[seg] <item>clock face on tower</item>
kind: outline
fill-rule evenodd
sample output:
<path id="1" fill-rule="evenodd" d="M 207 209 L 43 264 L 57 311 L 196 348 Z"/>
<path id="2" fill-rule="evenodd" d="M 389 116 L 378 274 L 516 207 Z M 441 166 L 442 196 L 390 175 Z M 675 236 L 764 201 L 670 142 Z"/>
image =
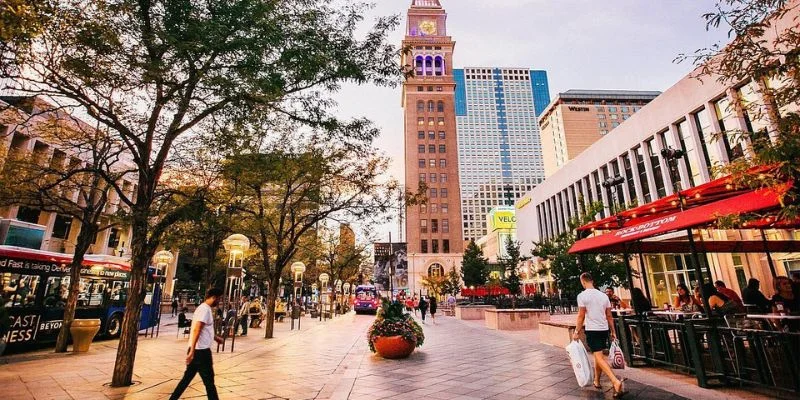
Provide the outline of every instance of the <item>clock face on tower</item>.
<path id="1" fill-rule="evenodd" d="M 432 35 L 436 34 L 436 21 L 426 20 L 419 23 L 419 27 L 420 31 L 427 35 Z"/>

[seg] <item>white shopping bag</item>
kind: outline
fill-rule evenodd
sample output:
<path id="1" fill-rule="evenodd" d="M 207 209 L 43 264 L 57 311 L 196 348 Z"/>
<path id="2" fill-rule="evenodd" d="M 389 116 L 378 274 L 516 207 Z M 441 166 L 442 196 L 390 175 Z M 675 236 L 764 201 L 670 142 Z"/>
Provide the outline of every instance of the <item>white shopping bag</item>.
<path id="1" fill-rule="evenodd" d="M 617 340 L 613 340 L 611 346 L 609 350 L 608 362 L 611 367 L 615 369 L 624 369 L 625 365 L 624 355 L 619 344 Z"/>
<path id="2" fill-rule="evenodd" d="M 567 351 L 577 380 L 580 387 L 588 386 L 593 381 L 593 374 L 594 370 L 592 365 L 590 364 L 588 354 L 582 342 L 578 341 L 573 341 L 565 347 Z"/>

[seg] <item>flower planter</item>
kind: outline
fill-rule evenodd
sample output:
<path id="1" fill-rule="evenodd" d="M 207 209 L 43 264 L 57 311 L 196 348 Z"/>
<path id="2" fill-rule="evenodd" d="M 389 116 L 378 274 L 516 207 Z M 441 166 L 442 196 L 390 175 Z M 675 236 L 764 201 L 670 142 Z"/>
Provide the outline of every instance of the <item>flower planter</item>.
<path id="1" fill-rule="evenodd" d="M 380 336 L 375 339 L 374 346 L 377 354 L 384 358 L 391 359 L 400 359 L 408 357 L 413 352 L 416 347 L 414 343 L 405 339 L 401 336 Z"/>

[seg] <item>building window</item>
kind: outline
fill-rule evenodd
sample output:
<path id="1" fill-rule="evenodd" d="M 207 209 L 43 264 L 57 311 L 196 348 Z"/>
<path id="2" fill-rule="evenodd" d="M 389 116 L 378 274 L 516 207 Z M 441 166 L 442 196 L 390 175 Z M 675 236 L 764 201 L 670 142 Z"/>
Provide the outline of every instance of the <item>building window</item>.
<path id="1" fill-rule="evenodd" d="M 429 191 L 429 197 L 432 198 L 437 198 L 438 196 L 438 190 L 435 188 L 430 188 Z"/>
<path id="2" fill-rule="evenodd" d="M 442 198 L 447 198 L 448 196 L 448 189 L 446 188 L 442 188 L 441 187 L 440 192 Z"/>
<path id="3" fill-rule="evenodd" d="M 444 112 L 444 102 L 442 101 L 438 101 L 437 104 L 437 112 Z"/>
<path id="4" fill-rule="evenodd" d="M 600 121 L 598 124 L 600 128 L 605 128 L 607 127 L 607 123 L 604 121 Z"/>
<path id="5" fill-rule="evenodd" d="M 620 110 L 622 113 L 626 113 L 629 112 L 629 108 L 630 107 L 624 106 L 620 108 Z"/>
<path id="6" fill-rule="evenodd" d="M 442 242 L 442 249 L 443 253 L 449 253 L 450 251 L 450 243 L 449 239 L 443 239 Z"/>
<path id="7" fill-rule="evenodd" d="M 644 198 L 644 202 L 647 203 L 651 202 L 653 200 L 650 191 L 645 163 L 644 155 L 643 150 L 639 145 L 634 150 L 638 172 L 639 178 L 639 182 L 642 189 L 642 194 Z"/>
<path id="8" fill-rule="evenodd" d="M 67 215 L 57 215 L 54 222 L 52 234 L 51 236 L 58 239 L 67 239 L 70 233 L 72 222 L 72 217 Z"/>
<path id="9" fill-rule="evenodd" d="M 616 114 L 611 114 L 610 117 L 611 120 L 618 120 L 618 115 Z"/>
<path id="10" fill-rule="evenodd" d="M 421 253 L 428 253 L 428 241 L 426 240 L 421 240 L 421 244 L 420 249 L 421 249 Z"/>
<path id="11" fill-rule="evenodd" d="M 441 159 L 440 158 L 439 163 L 440 168 L 446 168 L 446 159 Z"/>
<path id="12" fill-rule="evenodd" d="M 424 125 L 425 122 L 424 117 L 419 117 L 418 120 L 418 125 Z"/>
<path id="13" fill-rule="evenodd" d="M 422 86 L 418 86 L 417 89 L 418 92 L 422 92 L 424 91 L 424 87 Z"/>
<path id="14" fill-rule="evenodd" d="M 636 202 L 637 196 L 631 162 L 627 153 L 625 153 L 620 156 L 623 161 L 623 166 L 630 196 L 631 203 L 635 204 Z"/>
<path id="15" fill-rule="evenodd" d="M 112 249 L 116 249 L 119 245 L 120 239 L 120 231 L 116 228 L 111 228 L 110 231 L 109 236 L 108 247 Z"/>
<path id="16" fill-rule="evenodd" d="M 711 122 L 707 110 L 704 109 L 693 115 L 694 120 L 696 125 L 700 141 L 701 149 L 703 153 L 704 160 L 711 179 L 715 179 L 713 172 L 713 166 L 721 162 L 716 152 L 712 152 L 708 145 L 712 144 L 715 139 L 711 127 Z"/>
<path id="17" fill-rule="evenodd" d="M 426 219 L 421 219 L 420 222 L 420 232 L 423 233 L 427 233 L 428 231 L 428 220 Z"/>
<path id="18" fill-rule="evenodd" d="M 427 91 L 429 92 L 433 92 L 434 88 L 433 86 L 427 86 Z"/>
<path id="19" fill-rule="evenodd" d="M 442 203 L 440 208 L 442 213 L 447 214 L 449 210 L 448 207 L 449 207 L 447 203 Z"/>
<path id="20" fill-rule="evenodd" d="M 446 151 L 446 146 L 444 144 L 440 144 L 439 147 L 439 153 L 445 153 Z"/>
<path id="21" fill-rule="evenodd" d="M 429 162 L 429 166 L 432 168 L 436 168 L 436 160 L 434 159 L 430 159 Z"/>
<path id="22" fill-rule="evenodd" d="M 435 253 L 439 253 L 439 243 L 437 239 L 434 239 L 431 241 L 432 245 L 432 253 L 437 254 Z M 435 275 L 437 276 L 441 276 L 441 270 L 439 270 L 439 275 Z M 439 264 L 435 264 L 433 265 L 437 265 Z M 433 268 L 433 267 L 434 266 L 430 267 Z"/>
<path id="23" fill-rule="evenodd" d="M 421 204 L 420 207 L 420 213 L 423 214 L 427 213 L 427 205 L 425 204 Z"/>
<path id="24" fill-rule="evenodd" d="M 442 173 L 441 175 L 440 173 L 440 182 L 442 183 L 446 183 L 447 181 L 447 175 L 446 173 Z"/>
<path id="25" fill-rule="evenodd" d="M 606 115 L 604 114 L 598 114 L 597 117 L 599 119 L 604 120 L 606 119 Z"/>
<path id="26" fill-rule="evenodd" d="M 612 128 L 615 128 L 619 126 L 621 124 L 618 122 L 612 122 Z"/>
<path id="27" fill-rule="evenodd" d="M 431 173 L 430 176 L 430 182 L 434 183 L 437 182 L 437 174 L 435 173 Z"/>
<path id="28" fill-rule="evenodd" d="M 447 219 L 442 219 L 442 232 L 445 233 L 449 233 L 449 220 Z"/>
<path id="29" fill-rule="evenodd" d="M 676 125 L 681 148 L 685 154 L 683 158 L 689 177 L 688 185 L 685 184 L 688 182 L 683 182 L 682 189 L 686 189 L 695 185 L 699 178 L 699 166 L 697 163 L 697 154 L 691 134 L 688 121 L 684 119 Z"/>
<path id="30" fill-rule="evenodd" d="M 439 139 L 442 140 L 446 139 L 446 132 L 444 131 L 439 131 Z"/>
<path id="31" fill-rule="evenodd" d="M 434 214 L 438 212 L 438 204 L 436 203 L 432 203 L 430 206 L 431 213 Z"/>
<path id="32" fill-rule="evenodd" d="M 423 131 L 418 131 L 418 139 L 424 140 L 425 138 L 425 132 Z"/>
<path id="33" fill-rule="evenodd" d="M 426 165 L 425 160 L 426 159 L 419 159 L 418 162 L 418 167 L 421 168 L 425 168 Z"/>
<path id="34" fill-rule="evenodd" d="M 417 112 L 420 113 L 424 112 L 425 110 L 425 108 L 424 101 L 421 100 L 417 102 Z"/>
<path id="35" fill-rule="evenodd" d="M 626 120 L 631 116 L 627 114 L 623 114 L 622 118 L 624 119 L 622 120 Z"/>
<path id="36" fill-rule="evenodd" d="M 419 181 L 424 183 L 425 181 L 426 183 L 426 174 L 424 173 L 420 173 L 419 176 Z"/>
<path id="37" fill-rule="evenodd" d="M 605 135 L 607 135 L 609 131 L 604 129 L 605 130 L 601 130 L 600 133 L 600 134 L 604 136 Z"/>
<path id="38" fill-rule="evenodd" d="M 428 146 L 428 152 L 431 153 L 436 153 L 436 145 L 431 144 L 431 145 Z"/>
<path id="39" fill-rule="evenodd" d="M 24 206 L 19 206 L 16 218 L 17 220 L 34 224 L 38 224 L 38 221 L 40 216 L 41 210 Z"/>
<path id="40" fill-rule="evenodd" d="M 438 233 L 439 224 L 438 223 L 438 219 L 431 219 L 431 233 Z"/>
<path id="41" fill-rule="evenodd" d="M 666 196 L 666 192 L 663 174 L 659 160 L 658 152 L 656 146 L 655 140 L 653 139 L 645 142 L 651 163 L 655 182 L 656 186 L 656 191 L 659 198 Z"/>
<path id="42" fill-rule="evenodd" d="M 438 117 L 437 120 L 438 120 L 438 124 L 439 126 L 443 126 L 445 123 L 444 117 Z"/>
<path id="43" fill-rule="evenodd" d="M 425 146 L 424 144 L 420 144 L 419 146 L 418 144 L 418 153 L 425 153 Z"/>
<path id="44" fill-rule="evenodd" d="M 429 126 L 433 126 L 435 122 L 435 121 L 434 117 L 430 117 L 429 119 L 428 117 L 428 124 Z"/>
<path id="45" fill-rule="evenodd" d="M 435 110 L 435 105 L 434 101 L 430 100 L 429 102 L 428 100 L 428 112 L 434 112 Z"/>
<path id="46" fill-rule="evenodd" d="M 608 112 L 611 113 L 615 113 L 617 112 L 617 108 L 615 107 L 608 107 Z"/>
<path id="47" fill-rule="evenodd" d="M 428 134 L 428 139 L 431 140 L 435 140 L 435 132 L 433 131 L 429 131 Z"/>
<path id="48" fill-rule="evenodd" d="M 443 91 L 443 87 L 441 86 L 436 86 L 436 90 L 437 92 L 441 92 Z"/>

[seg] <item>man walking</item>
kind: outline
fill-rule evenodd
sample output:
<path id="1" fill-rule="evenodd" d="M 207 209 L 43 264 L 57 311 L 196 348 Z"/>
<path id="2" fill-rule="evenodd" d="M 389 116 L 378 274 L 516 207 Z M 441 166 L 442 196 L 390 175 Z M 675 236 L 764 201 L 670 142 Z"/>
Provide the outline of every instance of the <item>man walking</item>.
<path id="1" fill-rule="evenodd" d="M 178 301 L 177 297 L 173 297 L 171 305 L 172 315 L 172 316 L 176 316 L 177 315 L 178 307 Z"/>
<path id="2" fill-rule="evenodd" d="M 617 378 L 613 372 L 602 351 L 608 347 L 609 333 L 612 340 L 616 339 L 615 331 L 611 311 L 611 304 L 607 295 L 595 289 L 592 275 L 585 271 L 580 277 L 580 281 L 585 290 L 577 296 L 578 312 L 576 327 L 573 339 L 578 340 L 581 332 L 585 326 L 586 343 L 595 359 L 594 388 L 601 389 L 600 380 L 601 371 L 609 377 L 612 383 L 614 392 L 614 398 L 619 398 L 626 394 L 624 387 L 624 381 Z"/>
<path id="3" fill-rule="evenodd" d="M 214 319 L 212 307 L 216 307 L 223 293 L 221 289 L 213 288 L 207 291 L 204 301 L 196 309 L 193 316 L 186 362 L 187 366 L 183 377 L 170 397 L 171 400 L 178 400 L 198 372 L 199 373 L 206 389 L 208 399 L 214 400 L 218 399 L 217 389 L 215 388 L 211 348 L 212 342 L 222 343 L 224 339 L 214 334 Z"/>

